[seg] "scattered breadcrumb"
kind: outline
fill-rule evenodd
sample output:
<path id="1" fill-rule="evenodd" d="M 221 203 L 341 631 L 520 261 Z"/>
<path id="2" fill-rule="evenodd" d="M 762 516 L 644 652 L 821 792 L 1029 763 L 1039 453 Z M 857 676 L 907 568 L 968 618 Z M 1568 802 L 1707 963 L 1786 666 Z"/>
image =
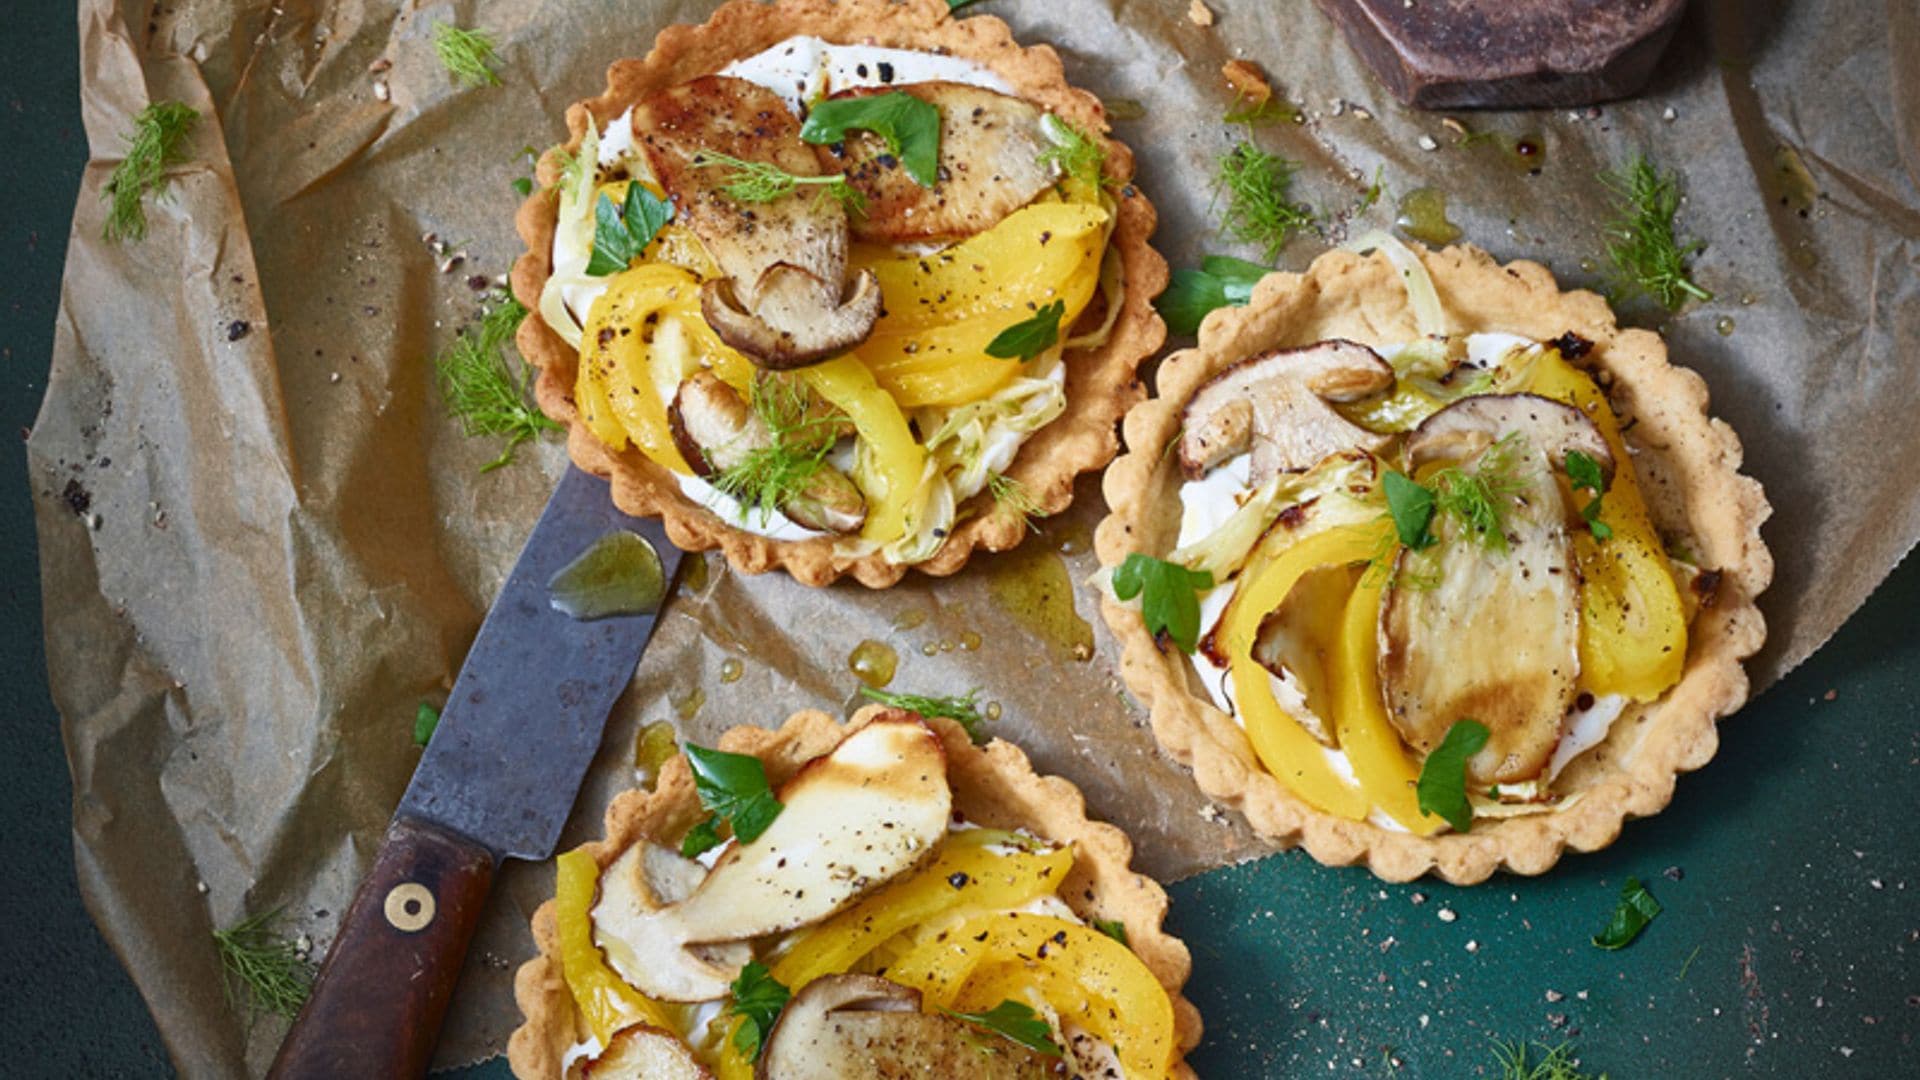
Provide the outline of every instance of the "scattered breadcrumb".
<path id="1" fill-rule="evenodd" d="M 1253 105 L 1262 104 L 1271 99 L 1273 92 L 1271 84 L 1256 63 L 1246 60 L 1231 60 L 1223 66 L 1222 73 L 1228 84 L 1240 98 Z"/>
<path id="2" fill-rule="evenodd" d="M 1188 17 L 1191 22 L 1200 27 L 1209 27 L 1214 24 L 1215 16 L 1211 9 L 1201 0 L 1191 0 L 1188 12 Z"/>

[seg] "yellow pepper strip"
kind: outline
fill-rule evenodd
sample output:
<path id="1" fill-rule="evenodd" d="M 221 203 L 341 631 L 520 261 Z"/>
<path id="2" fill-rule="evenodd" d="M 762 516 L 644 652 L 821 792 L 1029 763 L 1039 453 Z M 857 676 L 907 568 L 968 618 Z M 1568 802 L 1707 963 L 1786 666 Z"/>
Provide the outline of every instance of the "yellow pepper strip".
<path id="1" fill-rule="evenodd" d="M 1002 330 L 1031 317 L 1035 310 L 1057 300 L 1064 302 L 1062 337 L 1090 301 L 1097 286 L 1111 215 L 1098 205 L 1053 202 L 1032 204 L 1008 216 L 992 228 L 939 253 L 919 256 L 862 246 L 852 254 L 852 267 L 873 269 L 884 296 L 884 314 L 857 353 L 902 408 L 959 405 L 986 397 L 1017 375 L 1021 362 L 989 357 L 985 348 Z"/>
<path id="2" fill-rule="evenodd" d="M 816 978 L 845 971 L 895 935 L 961 906 L 980 906 L 998 909 L 1017 908 L 1038 897 L 1054 894 L 1074 863 L 1072 850 L 1064 847 L 1040 852 L 990 850 L 988 845 L 1005 837 L 994 830 L 965 830 L 950 837 L 925 869 L 868 895 L 855 905 L 797 936 L 770 968 L 774 977 L 795 992 Z"/>
<path id="3" fill-rule="evenodd" d="M 849 355 L 798 370 L 798 374 L 828 403 L 848 415 L 865 447 L 871 467 L 858 477 L 868 501 L 868 513 L 862 536 L 879 545 L 892 542 L 907 534 L 909 508 L 925 471 L 926 451 L 915 438 L 899 406 L 858 359 Z"/>
<path id="4" fill-rule="evenodd" d="M 1126 1021 L 1112 1001 L 1086 991 L 1070 974 L 1055 967 L 1031 965 L 1022 960 L 983 963 L 979 966 L 949 1007 L 958 1012 L 984 1012 L 1009 999 L 1036 1007 L 1061 1002 L 1073 1003 L 1078 1007 L 1072 1015 L 1063 1017 L 1103 1042 L 1114 1045 L 1126 1036 Z"/>
<path id="5" fill-rule="evenodd" d="M 975 917 L 914 950 L 888 970 L 886 978 L 922 993 L 924 1008 L 951 1008 L 958 1002 L 991 1007 L 969 996 L 968 984 L 977 972 L 983 975 L 982 997 L 1004 993 L 1006 976 L 993 971 L 1001 965 L 1015 965 L 1063 1020 L 1092 1031 L 1105 1031 L 1128 1080 L 1155 1080 L 1166 1076 L 1175 1050 L 1173 1013 L 1169 996 L 1145 964 L 1124 945 L 1089 927 L 1055 917 L 1024 913 L 1001 913 Z"/>
<path id="6" fill-rule="evenodd" d="M 1368 560 L 1381 548 L 1388 522 L 1335 528 L 1309 535 L 1273 555 L 1261 548 L 1240 576 L 1240 583 L 1226 616 L 1221 636 L 1228 659 L 1236 711 L 1264 767 L 1299 797 L 1322 811 L 1352 820 L 1365 820 L 1371 806 L 1366 795 L 1337 774 L 1327 762 L 1322 746 L 1274 699 L 1269 673 L 1252 659 L 1251 653 L 1262 619 L 1279 606 L 1302 576 L 1321 567 Z"/>
<path id="7" fill-rule="evenodd" d="M 1334 707 L 1337 734 L 1361 787 L 1374 804 L 1415 835 L 1430 836 L 1443 826 L 1443 820 L 1419 810 L 1416 788 L 1420 770 L 1411 760 L 1385 712 L 1378 677 L 1378 615 L 1387 574 L 1379 572 L 1364 573 L 1347 602 L 1339 644 L 1333 661 Z"/>
<path id="8" fill-rule="evenodd" d="M 1552 351 L 1535 362 L 1525 390 L 1578 407 L 1597 425 L 1613 453 L 1616 471 L 1604 497 L 1601 519 L 1612 528 L 1612 537 L 1601 542 L 1582 530 L 1574 536 L 1575 555 L 1584 581 L 1580 648 L 1583 687 L 1596 695 L 1619 694 L 1644 702 L 1658 697 L 1681 678 L 1687 653 L 1687 618 L 1662 544 L 1645 506 L 1616 415 L 1592 379 Z M 1576 501 L 1591 498 L 1590 492 L 1575 492 Z"/>
<path id="9" fill-rule="evenodd" d="M 614 1032 L 639 1021 L 670 1032 L 674 1030 L 661 1006 L 628 985 L 607 964 L 593 939 L 590 911 L 596 897 L 600 870 L 592 855 L 583 849 L 575 849 L 556 857 L 556 928 L 559 939 L 562 973 L 580 1013 L 601 1046 L 607 1046 Z"/>
<path id="10" fill-rule="evenodd" d="M 641 451 L 658 464 L 684 475 L 691 471 L 671 437 L 666 409 L 649 366 L 648 319 L 698 291 L 698 281 L 686 271 L 661 264 L 645 263 L 616 275 L 607 291 L 594 301 L 584 328 L 576 398 L 592 431 L 614 449 L 625 449 L 628 436 Z M 611 418 L 613 432 L 604 418 Z"/>

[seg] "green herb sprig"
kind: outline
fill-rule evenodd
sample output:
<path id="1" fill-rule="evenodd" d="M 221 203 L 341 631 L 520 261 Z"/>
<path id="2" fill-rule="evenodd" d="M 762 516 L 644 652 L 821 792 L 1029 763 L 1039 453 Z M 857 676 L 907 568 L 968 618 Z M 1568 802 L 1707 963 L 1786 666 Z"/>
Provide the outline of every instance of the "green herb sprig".
<path id="1" fill-rule="evenodd" d="M 1221 307 L 1246 305 L 1250 300 L 1254 285 L 1273 269 L 1265 265 L 1228 256 L 1206 255 L 1199 269 L 1174 270 L 1169 288 L 1154 302 L 1170 332 L 1177 335 L 1195 335 L 1205 315 Z"/>
<path id="2" fill-rule="evenodd" d="M 628 186 L 623 208 L 617 210 L 608 196 L 600 195 L 595 210 L 595 227 L 592 250 L 586 273 L 591 276 L 605 276 L 625 271 L 633 260 L 640 257 L 662 228 L 672 220 L 675 212 L 672 203 L 655 195 L 643 185 L 636 182 Z"/>
<path id="3" fill-rule="evenodd" d="M 1055 345 L 1059 339 L 1060 324 L 1065 312 L 1064 301 L 1057 300 L 1037 309 L 1033 316 L 1012 325 L 1001 331 L 990 341 L 985 350 L 989 356 L 1002 359 L 1017 359 L 1023 362 L 1029 361 Z"/>
<path id="4" fill-rule="evenodd" d="M 230 1005 L 243 998 L 250 1018 L 261 1012 L 293 1018 L 305 1003 L 311 991 L 314 970 L 293 941 L 267 927 L 279 912 L 279 908 L 245 918 L 212 934 L 226 979 L 225 987 Z"/>
<path id="5" fill-rule="evenodd" d="M 755 757 L 705 748 L 688 743 L 683 750 L 691 767 L 701 805 L 712 815 L 690 832 L 682 845 L 682 853 L 691 859 L 718 843 L 718 824 L 723 819 L 730 824 L 735 838 L 744 844 L 757 839 L 785 809 L 771 790 L 762 762 Z M 700 842 L 691 843 L 697 833 Z"/>
<path id="6" fill-rule="evenodd" d="M 435 51 L 441 63 L 456 80 L 468 86 L 500 85 L 500 79 L 491 66 L 496 58 L 496 47 L 490 32 L 477 29 L 464 29 L 454 24 L 441 22 L 434 25 L 432 40 Z"/>
<path id="7" fill-rule="evenodd" d="M 734 1046 L 750 1061 L 757 1061 L 764 1046 L 765 1037 L 792 997 L 790 990 L 771 976 L 769 968 L 755 960 L 746 964 L 731 985 L 731 997 L 726 1007 L 727 1013 L 741 1019 L 732 1036 Z"/>
<path id="8" fill-rule="evenodd" d="M 485 311 L 478 325 L 462 331 L 433 362 L 444 404 L 467 436 L 501 436 L 509 440 L 499 456 L 481 468 L 484 473 L 511 463 L 516 448 L 547 431 L 560 431 L 560 426 L 541 413 L 529 398 L 534 371 L 522 363 L 517 377 L 504 351 L 527 313 L 519 301 L 509 298 Z"/>
<path id="9" fill-rule="evenodd" d="M 441 710 L 428 702 L 423 701 L 417 704 L 413 728 L 413 740 L 416 746 L 423 748 L 427 746 L 436 730 L 441 717 Z"/>
<path id="10" fill-rule="evenodd" d="M 1483 749 L 1489 738 L 1489 729 L 1483 724 L 1470 718 L 1456 721 L 1449 729 L 1441 744 L 1430 753 L 1422 766 L 1416 789 L 1418 807 L 1422 813 L 1442 817 L 1456 832 L 1469 833 L 1472 823 L 1472 809 L 1466 793 L 1466 770 L 1469 759 Z"/>
<path id="11" fill-rule="evenodd" d="M 976 688 L 961 696 L 934 697 L 890 692 L 863 685 L 861 693 L 872 701 L 916 713 L 924 717 L 941 717 L 955 720 L 963 727 L 974 745 L 984 745 L 992 738 L 984 730 L 985 721 L 975 701 L 980 691 Z"/>
<path id="12" fill-rule="evenodd" d="M 1107 152 L 1100 141 L 1078 126 L 1054 114 L 1048 114 L 1043 121 L 1043 129 L 1049 140 L 1049 145 L 1041 151 L 1039 159 L 1042 164 L 1055 166 L 1065 176 L 1096 190 L 1110 182 L 1103 171 Z"/>
<path id="13" fill-rule="evenodd" d="M 1579 511 L 1595 539 L 1605 541 L 1613 535 L 1613 528 L 1600 519 L 1606 484 L 1601 468 L 1593 458 L 1579 450 L 1569 450 L 1566 456 L 1565 467 L 1573 491 L 1590 490 L 1594 497 Z"/>
<path id="14" fill-rule="evenodd" d="M 726 168 L 731 170 L 723 179 L 720 190 L 731 198 L 748 203 L 771 202 L 804 187 L 815 187 L 823 198 L 830 197 L 840 202 L 848 213 L 865 213 L 865 196 L 851 185 L 844 174 L 827 174 L 815 176 L 799 176 L 770 163 L 749 161 L 703 149 L 693 158 L 693 165 L 704 168 Z"/>
<path id="15" fill-rule="evenodd" d="M 988 1011 L 971 1013 L 943 1010 L 955 1018 L 1002 1036 L 1022 1046 L 1047 1056 L 1059 1057 L 1065 1052 L 1051 1037 L 1051 1026 L 1028 1005 L 1010 1000 L 1004 1000 Z"/>
<path id="16" fill-rule="evenodd" d="M 1227 206 L 1222 218 L 1222 230 L 1229 238 L 1261 247 L 1265 260 L 1273 263 L 1294 233 L 1315 227 L 1318 219 L 1310 206 L 1292 201 L 1290 196 L 1295 167 L 1288 159 L 1244 141 L 1237 143 L 1217 161 L 1216 190 L 1227 197 Z"/>
<path id="17" fill-rule="evenodd" d="M 1624 295 L 1649 294 L 1670 310 L 1676 310 L 1690 297 L 1705 302 L 1714 295 L 1694 282 L 1690 277 L 1689 259 L 1706 247 L 1699 239 L 1679 240 L 1674 221 L 1681 199 L 1678 173 L 1663 173 L 1643 156 L 1635 155 L 1624 168 L 1601 175 L 1614 197 L 1620 214 L 1605 229 L 1607 251 L 1616 268 L 1615 290 Z"/>
<path id="18" fill-rule="evenodd" d="M 1563 1043 L 1554 1047 L 1541 1046 L 1542 1057 L 1537 1061 L 1531 1060 L 1531 1047 L 1524 1039 L 1509 1044 L 1496 1041 L 1493 1045 L 1496 1064 L 1499 1069 L 1498 1080 L 1607 1080 L 1606 1074 L 1592 1074 L 1581 1071 L 1573 1055 L 1571 1044 Z"/>
<path id="19" fill-rule="evenodd" d="M 1390 469 L 1383 482 L 1389 512 L 1401 543 L 1413 551 L 1423 550 L 1437 541 L 1430 528 L 1435 515 L 1445 514 L 1458 520 L 1467 528 L 1467 535 L 1492 551 L 1507 551 L 1505 520 L 1511 498 L 1526 488 L 1528 479 L 1523 469 L 1523 443 L 1517 434 L 1508 436 L 1485 451 L 1473 471 L 1455 465 L 1435 472 L 1424 485 Z"/>
<path id="20" fill-rule="evenodd" d="M 1139 596 L 1146 628 L 1157 637 L 1163 633 L 1183 652 L 1191 654 L 1197 647 L 1200 624 L 1200 608 L 1197 593 L 1214 587 L 1211 571 L 1194 571 L 1184 566 L 1139 553 L 1132 553 L 1112 575 L 1112 585 L 1115 595 L 1124 602 Z"/>
<path id="21" fill-rule="evenodd" d="M 750 406 L 772 436 L 772 444 L 749 451 L 739 462 L 715 474 L 711 483 L 766 519 L 802 492 L 825 465 L 834 440 L 823 436 L 830 421 L 812 416 L 806 388 L 788 380 L 762 378 L 755 381 L 750 392 Z"/>
<path id="22" fill-rule="evenodd" d="M 151 103 L 136 116 L 124 156 L 101 193 L 109 205 L 102 233 L 108 241 L 143 240 L 148 226 L 143 199 L 150 194 L 160 197 L 167 185 L 164 169 L 183 160 L 186 141 L 201 117 L 196 109 L 175 100 Z"/>
<path id="23" fill-rule="evenodd" d="M 813 105 L 799 134 L 804 142 L 828 146 L 845 141 L 848 131 L 865 130 L 880 136 L 890 153 L 919 186 L 931 188 L 938 180 L 941 114 L 936 106 L 904 92 L 895 91 L 860 97 L 830 99 Z"/>
<path id="24" fill-rule="evenodd" d="M 1023 483 L 1003 473 L 992 473 L 988 480 L 988 490 L 997 507 L 1007 513 L 1016 515 L 1025 521 L 1030 530 L 1037 532 L 1040 528 L 1034 519 L 1039 514 L 1040 508 L 1038 501 Z"/>
<path id="25" fill-rule="evenodd" d="M 1625 881 L 1615 910 L 1609 923 L 1601 933 L 1592 937 L 1591 941 L 1594 946 L 1609 951 L 1621 949 L 1632 943 L 1649 923 L 1662 911 L 1662 907 L 1637 878 L 1629 876 Z"/>

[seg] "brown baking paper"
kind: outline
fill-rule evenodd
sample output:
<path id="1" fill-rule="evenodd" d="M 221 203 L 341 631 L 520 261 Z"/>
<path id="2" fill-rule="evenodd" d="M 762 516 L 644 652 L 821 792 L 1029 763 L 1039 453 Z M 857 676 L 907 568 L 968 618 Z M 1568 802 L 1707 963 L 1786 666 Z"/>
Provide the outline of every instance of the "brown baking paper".
<path id="1" fill-rule="evenodd" d="M 560 140 L 565 104 L 598 91 L 608 62 L 644 51 L 661 25 L 704 19 L 711 3 L 568 2 L 395 5 L 391 1 L 151 4 L 82 0 L 83 108 L 93 154 L 78 201 L 46 404 L 29 443 L 40 530 L 49 663 L 73 766 L 76 863 L 84 896 L 149 1002 L 180 1071 L 198 1077 L 262 1072 L 285 1025 L 249 1020 L 225 999 L 210 930 L 269 908 L 322 952 L 418 756 L 410 737 L 415 703 L 440 698 L 563 463 L 557 440 L 525 448 L 512 468 L 479 474 L 498 447 L 462 438 L 440 405 L 427 360 L 478 307 L 468 276 L 502 274 L 519 250 L 511 226 L 518 150 Z M 1600 285 L 1606 203 L 1595 173 L 1639 149 L 1687 172 L 1683 230 L 1710 240 L 1697 276 L 1717 297 L 1678 316 L 1631 304 L 1626 317 L 1666 332 L 1676 359 L 1702 371 L 1773 499 L 1778 581 L 1763 601 L 1774 634 L 1754 673 L 1764 687 L 1826 639 L 1920 535 L 1920 494 L 1901 463 L 1920 459 L 1920 433 L 1907 414 L 1920 395 L 1920 194 L 1920 15 L 1904 5 L 1698 5 L 1643 98 L 1593 111 L 1465 116 L 1472 127 L 1544 143 L 1539 176 L 1511 166 L 1497 140 L 1459 147 L 1459 132 L 1391 103 L 1310 4 L 1215 0 L 1212 29 L 1189 22 L 1186 0 L 991 0 L 970 10 L 1009 19 L 1026 42 L 1053 41 L 1077 82 L 1146 114 L 1116 123 L 1163 218 L 1157 241 L 1177 267 L 1210 250 L 1250 255 L 1215 236 L 1210 163 L 1234 138 L 1218 67 L 1229 56 L 1257 58 L 1305 118 L 1257 129 L 1253 138 L 1301 163 L 1298 195 L 1329 213 L 1351 208 L 1378 170 L 1391 193 L 1362 222 L 1389 222 L 1392 197 L 1424 183 L 1444 189 L 1466 237 L 1504 258 L 1538 258 L 1575 284 Z M 744 580 L 706 556 L 704 582 L 680 591 L 614 718 L 563 845 L 593 836 L 610 795 L 631 782 L 635 732 L 663 718 L 700 741 L 739 721 L 774 724 L 798 707 L 853 708 L 849 655 L 863 639 L 887 643 L 900 657 L 892 689 L 944 695 L 977 687 L 1001 708 L 995 729 L 1086 790 L 1092 812 L 1130 830 L 1144 868 L 1166 880 L 1263 852 L 1240 822 L 1213 811 L 1157 749 L 1113 676 L 1111 647 L 1085 586 L 1098 486 L 1083 479 L 1074 509 L 1015 553 L 977 558 L 957 577 L 871 593 L 851 584 L 815 592 L 777 576 Z M 453 1007 L 439 1060 L 451 1064 L 497 1054 L 513 1024 L 510 971 L 530 951 L 524 918 L 552 887 L 549 866 L 509 865 Z M 171 97 L 207 114 L 142 243 L 103 242 L 101 192 L 138 109 Z M 436 20 L 488 28 L 500 42 L 502 86 L 456 87 L 430 48 Z M 1300 269 L 1325 242 L 1306 236 L 1280 262 Z"/>

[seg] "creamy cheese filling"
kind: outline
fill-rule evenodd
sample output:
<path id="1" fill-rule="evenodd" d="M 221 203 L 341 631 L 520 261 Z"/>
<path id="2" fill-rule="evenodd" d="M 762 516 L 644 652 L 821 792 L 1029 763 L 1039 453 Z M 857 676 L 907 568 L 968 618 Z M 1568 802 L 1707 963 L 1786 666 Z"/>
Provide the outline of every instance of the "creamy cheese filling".
<path id="1" fill-rule="evenodd" d="M 719 73 L 752 82 L 780 95 L 795 114 L 802 114 L 808 102 L 842 90 L 939 81 L 962 83 L 1011 95 L 1013 88 L 997 74 L 967 59 L 905 49 L 833 44 L 812 36 L 798 36 L 725 66 Z M 993 425 L 977 448 L 978 462 L 955 478 L 933 477 L 928 512 L 947 519 L 904 539 L 892 553 L 908 563 L 930 556 L 944 540 L 956 505 L 983 490 L 990 475 L 1005 471 L 1037 426 L 1010 423 Z M 584 273 L 592 251 L 592 229 L 566 228 L 555 230 L 552 252 L 553 275 L 565 310 L 580 326 L 595 302 L 610 287 L 611 276 L 590 277 Z M 681 493 L 741 530 L 781 541 L 800 541 L 834 535 L 800 525 L 780 512 L 747 507 L 698 476 L 675 474 Z M 636 143 L 630 107 L 597 134 L 596 175 L 648 180 L 652 175 Z M 1040 378 L 1064 387 L 1064 368 L 1058 363 Z M 831 463 L 851 473 L 852 451 L 849 445 Z M 839 540 L 851 548 L 864 544 L 857 536 Z"/>
<path id="2" fill-rule="evenodd" d="M 1178 492 L 1183 510 L 1177 545 L 1184 548 L 1217 530 L 1256 491 L 1251 484 L 1251 454 L 1246 452 L 1219 465 L 1201 478 L 1183 483 Z M 1544 778 L 1550 783 L 1579 755 L 1603 741 L 1628 702 L 1616 694 L 1595 699 L 1591 707 L 1569 713 Z M 1501 333 L 1477 333 L 1467 337 L 1467 364 L 1490 370 L 1515 350 L 1538 350 L 1539 344 L 1521 336 Z M 1229 668 L 1216 665 L 1203 650 L 1191 656 L 1198 678 L 1215 704 L 1244 728 L 1233 701 Z M 1217 626 L 1239 582 L 1230 577 L 1199 597 L 1202 634 Z M 1292 715 L 1305 707 L 1304 697 L 1294 679 L 1268 675 L 1277 703 Z M 1321 747 L 1328 764 L 1342 778 L 1352 782 L 1355 776 L 1346 754 L 1338 748 Z M 1370 812 L 1369 821 L 1391 831 L 1407 831 L 1378 808 Z M 1375 351 L 1391 364 L 1408 345 L 1376 347 Z M 1520 795 L 1520 785 L 1507 785 Z"/>

